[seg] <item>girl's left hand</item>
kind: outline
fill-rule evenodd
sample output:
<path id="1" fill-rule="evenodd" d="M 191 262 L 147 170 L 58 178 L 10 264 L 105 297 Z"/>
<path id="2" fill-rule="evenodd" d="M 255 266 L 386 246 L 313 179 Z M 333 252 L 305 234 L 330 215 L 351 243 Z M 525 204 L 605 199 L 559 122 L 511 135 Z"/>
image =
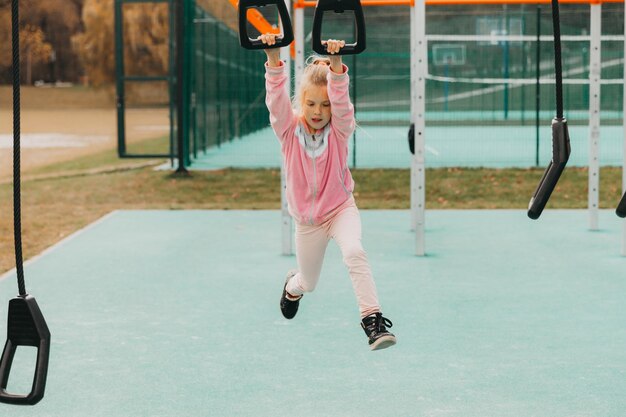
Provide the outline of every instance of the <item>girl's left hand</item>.
<path id="1" fill-rule="evenodd" d="M 341 55 L 336 55 L 345 45 L 345 40 L 338 40 L 330 39 L 327 41 L 322 41 L 322 45 L 323 44 L 327 46 L 327 51 L 329 55 L 330 65 L 332 71 L 338 73 L 343 73 L 343 68 Z"/>
<path id="2" fill-rule="evenodd" d="M 345 41 L 343 40 L 338 40 L 330 39 L 327 41 L 322 41 L 322 45 L 323 44 L 327 46 L 327 51 L 329 55 L 333 55 L 339 52 L 341 48 L 345 46 Z"/>

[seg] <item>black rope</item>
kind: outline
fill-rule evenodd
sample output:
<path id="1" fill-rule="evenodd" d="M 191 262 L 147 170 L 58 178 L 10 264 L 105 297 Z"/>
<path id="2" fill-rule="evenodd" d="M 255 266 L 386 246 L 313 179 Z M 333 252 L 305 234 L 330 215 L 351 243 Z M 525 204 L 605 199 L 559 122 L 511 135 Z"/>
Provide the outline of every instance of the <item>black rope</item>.
<path id="1" fill-rule="evenodd" d="M 19 49 L 19 0 L 12 0 L 12 31 L 13 85 L 13 174 L 14 226 L 15 255 L 18 286 L 20 296 L 26 296 L 26 292 L 24 279 L 21 234 L 20 169 L 20 72 Z"/>
<path id="2" fill-rule="evenodd" d="M 561 119 L 563 118 L 563 104 L 562 81 L 561 44 L 560 35 L 560 21 L 558 0 L 552 0 L 553 33 L 554 37 L 555 65 L 556 87 L 556 118 Z"/>

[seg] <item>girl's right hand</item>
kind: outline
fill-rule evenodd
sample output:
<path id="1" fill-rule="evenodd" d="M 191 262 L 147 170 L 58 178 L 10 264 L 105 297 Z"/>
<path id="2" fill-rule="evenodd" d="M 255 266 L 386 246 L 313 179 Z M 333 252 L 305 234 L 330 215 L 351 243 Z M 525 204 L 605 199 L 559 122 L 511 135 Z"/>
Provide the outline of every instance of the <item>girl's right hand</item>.
<path id="1" fill-rule="evenodd" d="M 281 66 L 280 59 L 280 48 L 273 48 L 269 49 L 264 49 L 264 52 L 267 54 L 269 66 L 276 67 Z M 257 39 L 260 40 L 263 44 L 270 45 L 276 45 L 276 40 L 277 34 L 268 33 L 260 35 Z"/>

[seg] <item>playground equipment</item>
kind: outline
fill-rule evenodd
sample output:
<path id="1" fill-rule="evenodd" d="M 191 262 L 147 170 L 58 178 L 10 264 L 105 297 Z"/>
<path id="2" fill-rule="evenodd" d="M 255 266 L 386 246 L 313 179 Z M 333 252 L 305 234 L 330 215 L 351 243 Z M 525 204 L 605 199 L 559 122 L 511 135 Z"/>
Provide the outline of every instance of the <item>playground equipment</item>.
<path id="1" fill-rule="evenodd" d="M 19 0 L 12 0 L 12 39 L 13 73 L 13 127 L 14 149 L 14 235 L 17 278 L 19 294 L 9 302 L 7 326 L 7 338 L 0 361 L 0 402 L 18 405 L 33 405 L 37 403 L 43 398 L 46 384 L 50 349 L 50 333 L 43 315 L 34 297 L 26 292 L 24 280 L 21 240 L 20 167 L 20 78 L 19 41 Z M 16 394 L 8 392 L 7 387 L 15 353 L 20 346 L 28 346 L 37 348 L 37 357 L 31 392 L 27 394 Z"/>
<path id="2" fill-rule="evenodd" d="M 571 153 L 569 135 L 567 127 L 567 122 L 563 115 L 562 69 L 561 58 L 560 22 L 558 0 L 552 0 L 553 32 L 554 39 L 555 59 L 556 97 L 556 116 L 552 122 L 552 160 L 544 173 L 536 190 L 529 203 L 528 216 L 532 219 L 538 219 L 542 212 L 563 171 Z"/>

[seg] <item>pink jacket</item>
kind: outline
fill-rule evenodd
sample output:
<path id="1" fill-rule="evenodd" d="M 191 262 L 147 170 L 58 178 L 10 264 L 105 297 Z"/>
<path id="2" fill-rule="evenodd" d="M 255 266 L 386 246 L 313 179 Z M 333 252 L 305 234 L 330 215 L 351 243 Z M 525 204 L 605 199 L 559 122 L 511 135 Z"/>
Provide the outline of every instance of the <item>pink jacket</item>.
<path id="1" fill-rule="evenodd" d="M 284 65 L 280 67 L 269 67 L 266 62 L 266 103 L 270 113 L 270 123 L 281 145 L 286 177 L 286 196 L 290 213 L 296 221 L 302 224 L 320 224 L 329 219 L 336 209 L 351 200 L 354 183 L 347 163 L 348 153 L 348 141 L 355 127 L 354 109 L 349 97 L 349 78 L 344 64 L 344 74 L 328 73 L 328 94 L 331 105 L 331 121 L 325 128 L 315 133 L 318 138 L 322 135 L 323 140 L 316 150 L 306 145 L 311 136 L 300 117 L 294 112 L 287 90 L 288 77 Z"/>

